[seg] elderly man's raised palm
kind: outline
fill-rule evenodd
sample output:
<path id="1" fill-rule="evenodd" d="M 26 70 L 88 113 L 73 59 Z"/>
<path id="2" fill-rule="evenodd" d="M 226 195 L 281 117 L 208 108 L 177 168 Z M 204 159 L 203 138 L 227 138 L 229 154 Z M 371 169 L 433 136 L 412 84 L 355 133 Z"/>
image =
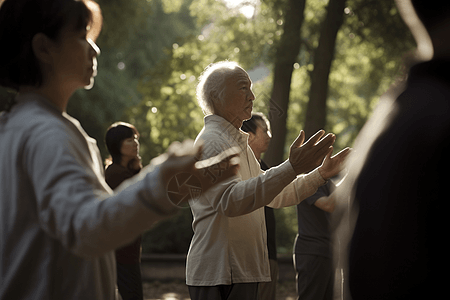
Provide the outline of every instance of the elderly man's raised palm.
<path id="1" fill-rule="evenodd" d="M 338 174 L 342 169 L 344 161 L 350 151 L 348 147 L 332 157 L 331 156 L 335 139 L 335 135 L 330 133 L 324 136 L 325 132 L 321 130 L 316 133 L 305 143 L 303 143 L 305 136 L 303 129 L 297 138 L 291 146 L 290 151 L 289 159 L 294 169 L 297 174 L 307 173 L 318 167 L 319 167 L 319 171 L 322 177 L 326 180 Z"/>

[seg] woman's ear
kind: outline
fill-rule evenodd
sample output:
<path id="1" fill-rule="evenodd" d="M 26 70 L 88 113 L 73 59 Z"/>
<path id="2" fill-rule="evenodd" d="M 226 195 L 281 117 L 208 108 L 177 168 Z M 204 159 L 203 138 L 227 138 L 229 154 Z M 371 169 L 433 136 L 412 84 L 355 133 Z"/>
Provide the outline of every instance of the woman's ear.
<path id="1" fill-rule="evenodd" d="M 36 33 L 38 34 L 35 34 L 32 40 L 31 44 L 33 52 L 37 59 L 41 64 L 51 64 L 52 59 L 51 50 L 52 42 L 45 34 L 41 33 Z"/>

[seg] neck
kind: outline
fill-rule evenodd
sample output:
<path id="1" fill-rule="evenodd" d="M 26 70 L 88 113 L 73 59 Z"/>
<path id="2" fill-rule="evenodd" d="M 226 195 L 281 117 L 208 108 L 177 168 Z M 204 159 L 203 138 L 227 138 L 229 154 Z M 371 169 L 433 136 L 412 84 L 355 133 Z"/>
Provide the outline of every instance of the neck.
<path id="1" fill-rule="evenodd" d="M 129 163 L 131 159 L 126 157 L 122 157 L 121 160 L 120 165 L 126 168 L 128 168 L 128 163 Z"/>
<path id="2" fill-rule="evenodd" d="M 47 76 L 43 78 L 43 82 L 39 87 L 33 86 L 21 86 L 19 89 L 19 93 L 25 93 L 29 92 L 38 94 L 43 96 L 59 110 L 62 112 L 66 112 L 67 106 L 70 98 L 77 88 L 73 86 L 69 86 L 59 79 L 51 76 Z"/>
<path id="3" fill-rule="evenodd" d="M 36 87 L 28 86 L 23 86 L 19 88 L 19 93 L 33 93 L 38 94 L 44 97 L 60 111 L 62 112 L 66 112 L 67 107 L 69 99 L 72 93 L 66 93 L 61 90 L 51 88 L 47 86 Z"/>
<path id="4" fill-rule="evenodd" d="M 236 118 L 236 116 L 229 115 L 225 113 L 224 113 L 216 112 L 218 113 L 213 113 L 223 118 L 232 124 L 233 126 L 234 127 L 239 130 L 242 127 L 243 121 Z"/>
<path id="5" fill-rule="evenodd" d="M 260 161 L 261 159 L 261 152 L 256 151 L 252 149 L 257 160 Z"/>

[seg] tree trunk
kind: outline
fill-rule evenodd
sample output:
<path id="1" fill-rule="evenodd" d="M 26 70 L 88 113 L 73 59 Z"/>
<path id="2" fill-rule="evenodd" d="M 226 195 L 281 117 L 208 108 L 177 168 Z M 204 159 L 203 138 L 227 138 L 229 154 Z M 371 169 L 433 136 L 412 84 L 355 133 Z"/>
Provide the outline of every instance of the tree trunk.
<path id="1" fill-rule="evenodd" d="M 307 108 L 304 130 L 306 134 L 306 138 L 308 138 L 320 129 L 324 129 L 326 122 L 326 102 L 328 94 L 328 82 L 331 66 L 334 56 L 337 33 L 343 22 L 345 4 L 346 0 L 330 0 L 327 9 L 327 15 L 321 26 L 321 30 L 320 34 L 319 43 L 314 53 L 314 69 L 311 74 L 311 85 L 309 95 L 309 100 Z"/>
<path id="2" fill-rule="evenodd" d="M 304 11 L 306 0 L 288 0 L 284 10 L 285 15 L 283 35 L 277 48 L 276 55 L 273 79 L 273 87 L 269 107 L 269 121 L 270 119 L 273 138 L 264 156 L 264 161 L 270 166 L 277 165 L 283 161 L 285 140 L 286 138 L 286 124 L 293 67 L 300 49 L 300 31 L 304 18 Z"/>

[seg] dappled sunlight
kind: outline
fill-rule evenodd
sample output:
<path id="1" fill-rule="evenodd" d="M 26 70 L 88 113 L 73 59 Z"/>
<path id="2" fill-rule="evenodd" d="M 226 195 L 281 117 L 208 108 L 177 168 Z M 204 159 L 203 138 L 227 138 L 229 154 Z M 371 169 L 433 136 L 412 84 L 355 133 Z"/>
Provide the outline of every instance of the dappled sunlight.
<path id="1" fill-rule="evenodd" d="M 161 299 L 164 300 L 188 300 L 191 298 L 186 298 L 180 295 L 181 294 L 173 293 L 167 293 L 163 294 Z"/>
<path id="2" fill-rule="evenodd" d="M 237 10 L 247 18 L 251 18 L 254 16 L 256 9 L 257 5 L 259 4 L 259 0 L 223 0 L 226 4 L 228 8 Z"/>

